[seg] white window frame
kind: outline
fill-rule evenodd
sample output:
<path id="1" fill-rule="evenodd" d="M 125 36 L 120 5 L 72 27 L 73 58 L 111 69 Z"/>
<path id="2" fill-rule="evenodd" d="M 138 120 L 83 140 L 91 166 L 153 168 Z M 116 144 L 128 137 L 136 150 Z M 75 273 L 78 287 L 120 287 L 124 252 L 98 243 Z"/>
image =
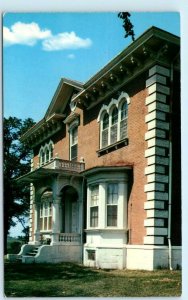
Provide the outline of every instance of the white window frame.
<path id="1" fill-rule="evenodd" d="M 99 225 L 99 185 L 97 184 L 90 186 L 90 215 L 89 224 L 90 228 L 97 228 Z M 96 225 L 92 225 L 92 209 L 94 209 L 95 208 L 97 212 L 97 223 Z M 97 194 L 93 194 L 97 189 L 98 193 Z M 96 197 L 98 199 L 92 199 L 92 197 Z"/>
<path id="2" fill-rule="evenodd" d="M 106 227 L 113 227 L 117 228 L 118 226 L 118 212 L 119 196 L 119 186 L 118 182 L 108 182 L 106 185 Z M 116 207 L 116 224 L 114 225 L 110 224 L 109 226 L 108 212 L 108 208 L 113 208 L 111 207 Z M 115 203 L 115 200 L 113 199 L 113 195 L 116 195 L 114 194 L 109 194 L 109 187 L 114 185 L 115 187 L 116 185 L 117 191 L 117 198 Z M 110 203 L 110 201 L 109 196 L 111 195 L 112 197 L 112 203 Z"/>
<path id="3" fill-rule="evenodd" d="M 70 128 L 70 160 L 72 161 L 76 160 L 77 162 L 78 155 L 78 127 L 77 125 Z M 75 147 L 76 145 L 76 153 L 77 155 L 74 157 L 72 157 L 72 147 Z M 77 137 L 76 135 L 76 139 L 77 140 L 73 141 L 73 136 L 74 138 L 73 134 L 76 129 Z"/>
<path id="4" fill-rule="evenodd" d="M 47 143 L 43 146 L 41 146 L 39 153 L 39 165 L 42 166 L 47 163 L 51 161 L 53 159 L 53 155 L 54 145 L 52 141 L 50 139 L 49 143 Z M 47 152 L 49 152 L 48 157 L 47 159 Z"/>
<path id="5" fill-rule="evenodd" d="M 118 133 L 119 129 L 118 131 L 119 125 L 119 111 L 116 105 L 113 105 L 110 110 L 110 121 L 109 134 L 108 145 L 110 145 L 116 143 L 119 139 Z M 113 141 L 112 138 L 112 134 L 113 128 L 116 128 L 117 131 L 116 140 Z M 113 121 L 113 112 L 116 108 L 117 112 L 117 120 L 114 124 Z"/>
<path id="6" fill-rule="evenodd" d="M 100 143 L 101 147 L 106 147 L 104 146 L 103 145 L 103 137 L 105 130 L 107 133 L 107 145 L 105 146 L 108 146 L 109 140 L 110 123 L 110 120 L 109 115 L 107 111 L 104 111 L 103 115 L 101 119 L 100 126 Z M 107 114 L 108 116 L 108 126 L 104 128 L 104 118 Z"/>
<path id="7" fill-rule="evenodd" d="M 117 142 L 122 140 L 128 136 L 127 130 L 128 116 L 128 104 L 130 104 L 130 99 L 127 93 L 122 92 L 117 100 L 113 99 L 111 101 L 107 107 L 107 105 L 103 105 L 99 113 L 99 115 L 97 121 L 100 122 L 100 149 L 102 149 L 109 146 L 114 144 Z M 117 130 L 117 139 L 115 142 L 111 141 L 111 132 L 113 124 L 112 123 L 112 114 L 115 107 L 116 107 L 118 111 Z M 109 116 L 108 138 L 108 142 L 107 145 L 104 146 L 103 141 L 103 131 L 104 133 L 103 126 L 103 122 L 105 114 L 108 114 Z M 122 107 L 125 102 L 127 103 L 127 110 L 126 119 L 125 117 L 122 121 L 121 116 Z M 123 137 L 121 139 L 121 123 L 124 119 L 126 123 L 126 131 Z"/>
<path id="8" fill-rule="evenodd" d="M 53 211 L 52 199 L 45 199 L 41 201 L 40 208 L 40 231 L 52 231 L 52 216 L 53 214 L 52 209 Z M 46 229 L 45 226 L 45 222 L 46 224 Z"/>

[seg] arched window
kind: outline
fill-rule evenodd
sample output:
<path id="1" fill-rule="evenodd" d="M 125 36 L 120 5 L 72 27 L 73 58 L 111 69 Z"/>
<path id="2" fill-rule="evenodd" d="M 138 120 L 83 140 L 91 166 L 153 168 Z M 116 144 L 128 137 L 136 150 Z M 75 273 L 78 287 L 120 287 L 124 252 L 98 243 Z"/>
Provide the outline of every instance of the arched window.
<path id="1" fill-rule="evenodd" d="M 109 116 L 107 112 L 106 111 L 102 119 L 102 125 L 101 140 L 101 145 L 102 147 L 106 147 L 108 144 L 108 140 L 109 124 Z"/>
<path id="2" fill-rule="evenodd" d="M 117 107 L 114 107 L 111 113 L 111 121 L 110 136 L 110 144 L 112 144 L 116 142 L 118 137 L 118 111 Z"/>
<path id="3" fill-rule="evenodd" d="M 121 113 L 120 128 L 120 140 L 126 138 L 127 136 L 127 125 L 128 109 L 128 105 L 126 100 L 122 103 L 121 108 Z"/>
<path id="4" fill-rule="evenodd" d="M 103 152 L 103 151 L 107 151 L 109 150 L 105 147 L 111 148 L 110 146 L 114 147 L 116 149 L 118 148 L 115 146 L 120 146 L 128 144 L 126 140 L 128 136 L 127 132 L 128 108 L 128 104 L 130 104 L 130 99 L 127 93 L 123 92 L 121 92 L 121 93 L 117 100 L 115 99 L 111 99 L 110 103 L 108 105 L 104 105 L 102 106 L 98 116 L 97 121 L 100 122 L 100 150 L 102 151 L 98 151 L 99 154 Z"/>
<path id="5" fill-rule="evenodd" d="M 46 158 L 46 162 L 49 162 L 49 150 L 47 146 L 45 150 Z"/>
<path id="6" fill-rule="evenodd" d="M 109 116 L 107 112 L 104 114 L 103 120 L 102 124 L 103 122 L 103 130 L 104 130 L 109 127 Z"/>
<path id="7" fill-rule="evenodd" d="M 39 162 L 40 166 L 41 166 L 53 159 L 53 142 L 51 141 L 47 144 L 46 144 L 40 148 L 39 155 Z"/>
<path id="8" fill-rule="evenodd" d="M 117 107 L 114 107 L 113 111 L 112 109 L 112 125 L 116 124 L 117 122 L 118 124 L 118 111 Z"/>
<path id="9" fill-rule="evenodd" d="M 44 150 L 41 150 L 40 156 L 41 160 L 40 158 L 40 164 L 43 165 L 45 161 L 45 154 Z"/>
<path id="10" fill-rule="evenodd" d="M 50 161 L 53 157 L 53 145 L 51 143 L 49 146 L 49 159 Z"/>
<path id="11" fill-rule="evenodd" d="M 122 120 L 126 118 L 127 118 L 128 108 L 127 100 L 126 102 L 125 100 L 121 106 L 121 120 Z"/>

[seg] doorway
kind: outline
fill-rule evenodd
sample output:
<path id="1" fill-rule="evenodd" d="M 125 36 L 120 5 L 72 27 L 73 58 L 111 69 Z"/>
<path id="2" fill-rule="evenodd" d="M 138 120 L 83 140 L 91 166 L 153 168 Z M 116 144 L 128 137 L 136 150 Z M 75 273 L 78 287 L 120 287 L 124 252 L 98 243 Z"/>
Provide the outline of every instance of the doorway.
<path id="1" fill-rule="evenodd" d="M 67 233 L 78 233 L 79 231 L 79 227 L 78 229 L 79 223 L 79 215 L 78 198 L 78 194 L 74 187 L 70 186 L 67 186 L 63 188 L 62 193 L 62 232 Z"/>

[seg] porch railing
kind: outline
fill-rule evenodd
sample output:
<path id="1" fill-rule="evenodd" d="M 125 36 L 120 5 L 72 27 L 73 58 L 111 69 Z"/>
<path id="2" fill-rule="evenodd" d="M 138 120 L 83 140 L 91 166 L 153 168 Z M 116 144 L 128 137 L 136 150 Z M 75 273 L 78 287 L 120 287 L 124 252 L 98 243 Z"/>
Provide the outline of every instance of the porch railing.
<path id="1" fill-rule="evenodd" d="M 47 163 L 41 167 L 51 169 L 56 169 L 68 171 L 75 172 L 79 172 L 84 171 L 85 167 L 85 163 L 81 162 L 75 162 L 67 160 L 63 160 L 58 158 L 54 158 L 51 162 Z"/>
<path id="2" fill-rule="evenodd" d="M 60 233 L 59 236 L 59 241 L 62 242 L 68 243 L 75 242 L 80 243 L 81 241 L 81 236 L 80 234 L 72 233 Z"/>
<path id="3" fill-rule="evenodd" d="M 81 243 L 81 234 L 73 233 L 59 233 L 59 242 L 66 243 Z M 40 235 L 40 243 L 43 244 L 50 244 L 53 239 L 53 237 L 52 239 L 53 233 L 51 232 L 41 232 Z"/>

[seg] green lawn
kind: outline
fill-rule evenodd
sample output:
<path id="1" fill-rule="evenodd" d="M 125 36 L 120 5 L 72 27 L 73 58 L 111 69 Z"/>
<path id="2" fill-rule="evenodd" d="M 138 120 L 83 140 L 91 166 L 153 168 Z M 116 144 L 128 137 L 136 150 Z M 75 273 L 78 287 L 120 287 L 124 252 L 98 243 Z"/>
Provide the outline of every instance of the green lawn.
<path id="1" fill-rule="evenodd" d="M 68 263 L 54 264 L 33 264 L 29 265 L 18 263 L 13 263 L 5 262 L 4 276 L 5 274 L 4 290 L 7 297 L 75 297 L 73 296 L 82 297 L 119 297 L 132 296 L 136 297 L 153 296 L 181 296 L 181 271 L 171 271 L 167 270 L 147 271 L 113 270 L 99 270 L 85 267 L 80 265 Z"/>

